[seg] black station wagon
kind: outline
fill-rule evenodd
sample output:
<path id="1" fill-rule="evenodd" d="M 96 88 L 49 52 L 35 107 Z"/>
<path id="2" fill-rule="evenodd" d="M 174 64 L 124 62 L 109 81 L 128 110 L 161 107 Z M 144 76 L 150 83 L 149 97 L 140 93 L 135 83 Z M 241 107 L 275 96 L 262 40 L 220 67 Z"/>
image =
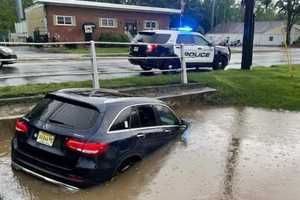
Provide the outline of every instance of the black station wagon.
<path id="1" fill-rule="evenodd" d="M 136 97 L 123 97 L 116 93 L 100 90 L 78 89 L 69 89 L 50 93 L 28 114 L 16 121 L 16 134 L 12 141 L 12 167 L 53 183 L 69 187 L 82 188 L 92 186 L 108 180 L 118 173 L 122 172 L 131 167 L 133 163 L 142 159 L 145 155 L 163 145 L 185 131 L 187 125 L 166 105 L 157 99 Z"/>

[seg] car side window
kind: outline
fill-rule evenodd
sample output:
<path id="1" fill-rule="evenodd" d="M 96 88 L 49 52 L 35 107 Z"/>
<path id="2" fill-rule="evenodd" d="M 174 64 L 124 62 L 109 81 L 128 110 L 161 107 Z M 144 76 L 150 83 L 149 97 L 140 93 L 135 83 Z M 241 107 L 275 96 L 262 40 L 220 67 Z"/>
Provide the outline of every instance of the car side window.
<path id="1" fill-rule="evenodd" d="M 157 126 L 158 124 L 157 125 L 155 114 L 152 106 L 150 105 L 142 105 L 144 106 L 139 106 L 138 109 L 139 118 L 140 118 L 141 127 L 148 127 Z"/>
<path id="2" fill-rule="evenodd" d="M 198 35 L 194 35 L 193 38 L 194 36 L 194 43 L 197 45 L 204 46 L 208 46 L 209 44 L 204 38 Z"/>
<path id="3" fill-rule="evenodd" d="M 191 34 L 179 34 L 177 40 L 177 44 L 194 44 L 194 42 L 193 35 Z"/>
<path id="4" fill-rule="evenodd" d="M 138 128 L 140 127 L 140 123 L 137 110 L 135 109 L 137 108 L 129 108 L 125 110 L 118 116 L 118 117 L 111 128 L 110 131 L 117 131 L 124 130 L 132 128 Z"/>
<path id="5" fill-rule="evenodd" d="M 170 109 L 165 106 L 159 105 L 155 106 L 155 107 L 159 116 L 157 117 L 159 117 L 159 121 L 160 125 L 177 125 L 179 124 L 179 120 L 178 119 Z"/>

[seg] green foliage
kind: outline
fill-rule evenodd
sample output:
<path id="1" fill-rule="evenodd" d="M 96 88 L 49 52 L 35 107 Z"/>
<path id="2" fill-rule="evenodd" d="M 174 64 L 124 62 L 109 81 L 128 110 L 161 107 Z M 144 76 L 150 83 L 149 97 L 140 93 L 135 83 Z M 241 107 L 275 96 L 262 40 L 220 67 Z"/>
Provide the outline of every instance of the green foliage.
<path id="1" fill-rule="evenodd" d="M 286 42 L 289 46 L 290 42 L 290 36 L 291 30 L 293 26 L 297 21 L 298 17 L 300 17 L 300 4 L 299 0 L 278 0 L 276 4 L 276 6 L 279 10 L 279 14 L 280 13 L 287 17 L 286 18 L 287 23 L 286 24 Z"/>
<path id="2" fill-rule="evenodd" d="M 102 33 L 101 33 L 99 38 L 98 41 L 103 42 L 115 42 L 126 43 L 130 42 L 130 41 L 128 37 L 125 33 L 106 32 Z M 102 45 L 98 45 L 101 47 L 114 47 L 125 46 L 123 45 L 118 45 L 104 44 Z"/>
<path id="3" fill-rule="evenodd" d="M 102 42 L 129 42 L 129 40 L 128 36 L 124 33 L 120 33 L 108 32 L 104 32 L 106 33 L 101 33 L 100 38 L 99 36 L 99 41 Z"/>
<path id="4" fill-rule="evenodd" d="M 255 11 L 256 16 L 256 20 L 259 21 L 269 21 L 276 20 L 280 19 L 276 12 L 276 10 L 275 6 L 272 2 L 271 0 L 261 0 L 256 2 L 256 13 Z"/>
<path id="5" fill-rule="evenodd" d="M 0 0 L 0 33 L 7 33 L 14 30 L 14 24 L 16 21 L 16 9 L 15 0 Z M 23 0 L 23 7 L 25 8 L 31 5 L 32 5 L 32 0 Z"/>

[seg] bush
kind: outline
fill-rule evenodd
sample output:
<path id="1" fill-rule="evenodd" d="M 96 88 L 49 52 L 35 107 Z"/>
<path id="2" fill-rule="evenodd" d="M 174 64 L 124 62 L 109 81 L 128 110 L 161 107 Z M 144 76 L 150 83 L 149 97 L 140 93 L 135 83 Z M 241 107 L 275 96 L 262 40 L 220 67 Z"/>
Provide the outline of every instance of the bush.
<path id="1" fill-rule="evenodd" d="M 100 38 L 99 36 L 99 41 L 102 42 L 119 42 L 126 43 L 130 42 L 130 41 L 128 37 L 125 33 L 119 33 L 107 32 L 105 33 L 101 33 Z M 100 45 L 105 47 L 109 46 L 111 47 L 112 45 L 102 45 Z M 120 44 L 121 45 L 114 45 L 112 46 L 125 46 Z"/>

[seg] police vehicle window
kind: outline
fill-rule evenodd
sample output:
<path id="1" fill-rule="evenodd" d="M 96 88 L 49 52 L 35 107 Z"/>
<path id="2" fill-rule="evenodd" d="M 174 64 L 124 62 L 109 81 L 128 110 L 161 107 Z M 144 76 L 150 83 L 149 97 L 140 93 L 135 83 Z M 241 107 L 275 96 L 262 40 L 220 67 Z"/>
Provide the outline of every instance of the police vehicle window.
<path id="1" fill-rule="evenodd" d="M 137 110 L 134 108 L 128 108 L 120 114 L 114 123 L 110 130 L 111 131 L 115 131 L 124 130 L 132 128 L 139 128 L 140 126 L 140 124 Z"/>
<path id="2" fill-rule="evenodd" d="M 90 107 L 86 107 L 81 105 L 77 105 L 68 103 L 62 103 L 64 104 L 57 109 L 56 109 L 53 114 L 52 113 L 48 120 L 51 123 L 55 124 L 59 124 L 63 126 L 78 130 L 86 130 L 93 127 L 95 125 L 98 115 L 99 117 L 99 112 L 95 109 Z"/>
<path id="3" fill-rule="evenodd" d="M 194 44 L 194 42 L 193 35 L 189 34 L 179 34 L 177 40 L 177 44 Z"/>
<path id="4" fill-rule="evenodd" d="M 146 32 L 144 33 L 139 33 L 134 40 L 134 42 L 152 43 L 163 44 L 167 43 L 171 36 L 170 34 L 157 34 L 152 32 L 146 33 Z"/>
<path id="5" fill-rule="evenodd" d="M 158 105 L 159 106 L 155 106 L 155 107 L 157 111 L 158 112 L 160 125 L 177 125 L 179 121 L 178 120 L 177 118 L 167 107 Z"/>
<path id="6" fill-rule="evenodd" d="M 148 127 L 157 126 L 155 115 L 153 110 L 152 106 L 145 105 L 147 106 L 139 106 L 138 109 L 138 113 L 140 118 L 141 126 L 142 127 Z"/>
<path id="7" fill-rule="evenodd" d="M 196 45 L 207 46 L 208 46 L 209 43 L 203 38 L 200 36 L 196 35 L 192 36 L 194 37 L 194 42 Z"/>

